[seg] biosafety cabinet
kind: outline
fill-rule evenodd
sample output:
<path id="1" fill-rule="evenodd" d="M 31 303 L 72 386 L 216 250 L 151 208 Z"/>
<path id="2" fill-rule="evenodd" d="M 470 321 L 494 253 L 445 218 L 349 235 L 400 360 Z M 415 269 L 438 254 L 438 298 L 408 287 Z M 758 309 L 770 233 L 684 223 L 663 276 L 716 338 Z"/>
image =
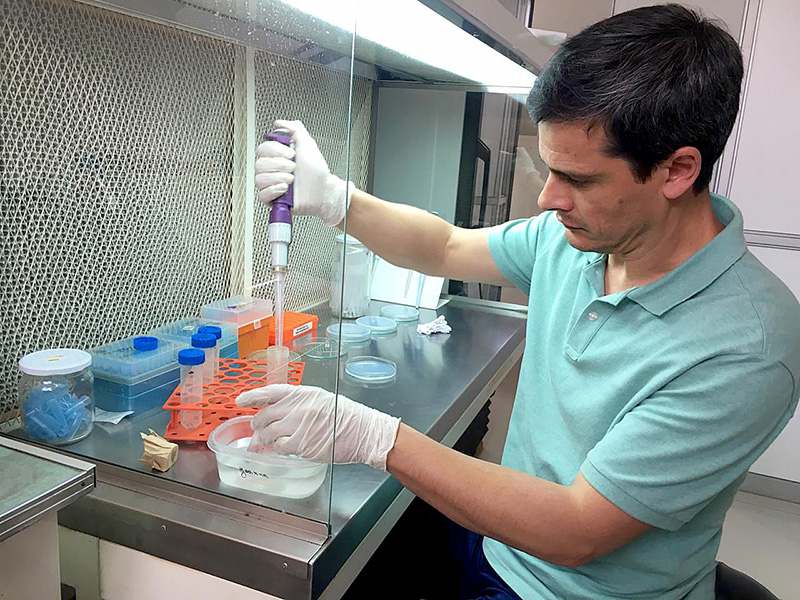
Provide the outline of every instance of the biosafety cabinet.
<path id="1" fill-rule="evenodd" d="M 412 498 L 394 479 L 365 466 L 269 461 L 253 466 L 243 455 L 251 413 L 234 404 L 239 391 L 268 383 L 274 372 L 266 356 L 280 334 L 289 351 L 288 382 L 316 385 L 402 417 L 405 422 L 445 444 L 454 445 L 522 352 L 525 313 L 503 302 L 498 288 L 444 280 L 414 321 L 398 319 L 395 328 L 349 339 L 345 332 L 354 321 L 330 298 L 347 290 L 359 264 L 374 278 L 381 263 L 338 230 L 309 217 L 295 216 L 283 294 L 276 291 L 268 234 L 269 208 L 258 200 L 254 185 L 255 149 L 278 119 L 303 120 L 335 175 L 387 200 L 415 204 L 465 228 L 497 224 L 530 210 L 511 201 L 531 197 L 543 175 L 532 152 L 517 152 L 525 97 L 551 50 L 536 40 L 508 9 L 496 2 L 252 0 L 0 0 L 0 113 L 0 210 L 3 310 L 0 316 L 0 426 L 4 435 L 96 465 L 97 490 L 59 513 L 64 540 L 89 539 L 100 552 L 100 580 L 108 597 L 143 597 L 156 591 L 148 561 L 157 561 L 183 590 L 226 595 L 232 588 L 262 598 L 334 598 L 342 594 Z M 422 278 L 409 271 L 403 295 L 392 297 L 367 286 L 366 316 L 379 316 L 387 306 L 407 306 Z M 190 398 L 185 377 L 199 366 L 184 358 L 197 351 L 216 366 L 197 401 Z M 349 366 L 359 359 L 378 359 L 395 370 L 373 380 Z M 454 330 L 450 336 L 426 337 L 415 326 L 443 314 Z M 170 446 L 141 434 L 163 436 L 178 444 L 177 461 Z M 93 428 L 85 434 L 94 403 Z"/>

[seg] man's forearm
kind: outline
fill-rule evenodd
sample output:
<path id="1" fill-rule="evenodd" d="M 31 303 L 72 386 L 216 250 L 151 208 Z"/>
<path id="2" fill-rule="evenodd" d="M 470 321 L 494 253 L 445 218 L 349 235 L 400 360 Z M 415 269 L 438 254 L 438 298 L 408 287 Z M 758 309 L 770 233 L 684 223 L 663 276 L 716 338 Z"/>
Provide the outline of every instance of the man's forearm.
<path id="1" fill-rule="evenodd" d="M 347 232 L 358 239 L 374 252 L 391 263 L 404 268 L 410 268 L 433 276 L 446 276 L 443 270 L 443 260 L 448 239 L 454 227 L 444 220 L 421 209 L 405 205 L 386 202 L 357 189 L 352 195 L 348 212 Z"/>
<path id="2" fill-rule="evenodd" d="M 471 530 L 553 563 L 568 566 L 580 565 L 593 556 L 594 548 L 587 535 L 580 510 L 569 488 L 504 467 L 469 457 L 439 444 L 405 425 L 401 425 L 395 446 L 388 455 L 387 470 L 412 492 L 454 521 Z"/>

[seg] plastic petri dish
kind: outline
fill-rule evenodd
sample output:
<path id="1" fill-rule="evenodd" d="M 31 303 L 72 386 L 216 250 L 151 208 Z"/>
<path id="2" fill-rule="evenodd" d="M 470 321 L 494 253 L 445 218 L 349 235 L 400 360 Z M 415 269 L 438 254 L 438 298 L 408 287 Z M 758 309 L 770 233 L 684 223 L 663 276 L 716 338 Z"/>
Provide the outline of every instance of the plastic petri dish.
<path id="1" fill-rule="evenodd" d="M 354 323 L 341 323 L 342 343 L 358 343 L 368 341 L 371 336 L 371 332 L 370 328 L 365 326 Z M 340 324 L 335 322 L 326 329 L 327 335 L 334 339 L 338 339 Z"/>
<path id="2" fill-rule="evenodd" d="M 378 316 L 365 316 L 360 318 L 356 319 L 356 324 L 365 326 L 369 328 L 372 334 L 379 335 L 385 335 L 393 333 L 397 330 L 397 322 L 390 318 Z"/>
<path id="3" fill-rule="evenodd" d="M 339 344 L 338 340 L 324 337 L 313 337 L 293 344 L 295 349 L 302 357 L 306 357 L 314 359 L 330 359 L 347 354 L 347 348 L 344 344 Z"/>
<path id="4" fill-rule="evenodd" d="M 345 369 L 345 373 L 351 378 L 359 382 L 377 384 L 389 382 L 395 380 L 397 369 L 395 363 L 389 360 L 371 356 L 359 356 L 348 360 Z"/>
<path id="5" fill-rule="evenodd" d="M 398 305 L 390 305 L 382 307 L 381 311 L 381 316 L 393 319 L 398 322 L 415 321 L 419 319 L 419 310 L 413 307 Z"/>

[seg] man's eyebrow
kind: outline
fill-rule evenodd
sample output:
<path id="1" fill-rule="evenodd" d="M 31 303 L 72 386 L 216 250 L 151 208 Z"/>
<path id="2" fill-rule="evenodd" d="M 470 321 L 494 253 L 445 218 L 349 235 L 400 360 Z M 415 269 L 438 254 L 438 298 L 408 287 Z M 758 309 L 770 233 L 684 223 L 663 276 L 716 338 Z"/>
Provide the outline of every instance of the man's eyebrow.
<path id="1" fill-rule="evenodd" d="M 599 175 L 593 174 L 580 173 L 560 170 L 548 167 L 549 171 L 554 174 L 560 176 L 570 179 L 585 182 L 590 182 L 599 179 Z"/>

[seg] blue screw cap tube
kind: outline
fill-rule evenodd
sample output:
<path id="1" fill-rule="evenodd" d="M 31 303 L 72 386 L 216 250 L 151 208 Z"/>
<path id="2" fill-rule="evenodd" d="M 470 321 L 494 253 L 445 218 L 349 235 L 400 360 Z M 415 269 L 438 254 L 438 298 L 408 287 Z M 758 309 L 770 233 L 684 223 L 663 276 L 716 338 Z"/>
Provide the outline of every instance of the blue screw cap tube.
<path id="1" fill-rule="evenodd" d="M 205 352 L 200 349 L 193 348 L 179 351 L 178 356 L 178 361 L 180 365 L 180 389 L 181 399 L 185 402 L 201 402 L 203 398 L 203 365 L 205 361 Z M 192 411 L 182 410 L 179 418 L 184 426 L 192 425 L 192 429 L 198 425 L 195 420 L 199 417 L 202 421 L 202 413 L 198 411 Z"/>
<path id="2" fill-rule="evenodd" d="M 218 358 L 217 339 L 214 335 L 202 333 L 196 333 L 191 337 L 192 346 L 204 350 L 206 355 L 206 359 L 202 368 L 203 372 L 202 378 L 204 384 L 210 383 L 213 379 L 218 367 Z"/>
<path id="3" fill-rule="evenodd" d="M 209 334 L 214 335 L 217 340 L 221 340 L 222 336 L 222 330 L 220 327 L 212 325 L 206 325 L 198 328 L 197 331 L 198 333 Z"/>
<path id="4" fill-rule="evenodd" d="M 218 373 L 220 369 L 220 359 L 221 347 L 222 329 L 217 326 L 202 326 L 198 328 L 198 333 L 210 335 L 214 336 L 216 340 L 216 344 L 214 348 L 210 350 L 210 356 L 209 360 L 214 367 L 214 373 Z"/>

